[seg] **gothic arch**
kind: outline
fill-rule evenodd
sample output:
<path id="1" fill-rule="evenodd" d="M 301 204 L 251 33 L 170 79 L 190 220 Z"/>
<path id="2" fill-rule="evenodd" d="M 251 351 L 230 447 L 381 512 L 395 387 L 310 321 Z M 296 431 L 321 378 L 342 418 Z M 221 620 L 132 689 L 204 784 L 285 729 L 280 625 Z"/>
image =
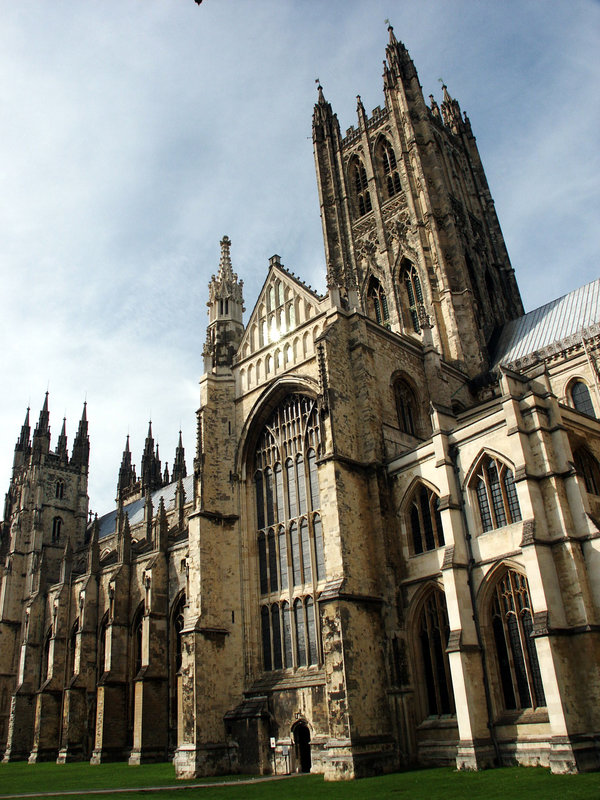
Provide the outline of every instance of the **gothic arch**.
<path id="1" fill-rule="evenodd" d="M 532 637 L 534 612 L 526 572 L 523 566 L 512 560 L 506 559 L 498 562 L 488 573 L 478 592 L 477 600 L 483 641 L 483 645 L 490 656 L 493 690 L 493 700 L 497 714 L 541 707 L 546 705 L 545 695 L 535 641 Z"/>
<path id="2" fill-rule="evenodd" d="M 589 386 L 587 381 L 580 376 L 575 376 L 570 380 L 565 388 L 567 403 L 576 410 L 592 418 L 596 419 L 596 413 Z"/>
<path id="3" fill-rule="evenodd" d="M 364 307 L 369 318 L 386 328 L 390 329 L 390 313 L 388 296 L 382 281 L 370 271 L 366 275 L 364 283 L 363 297 Z"/>
<path id="4" fill-rule="evenodd" d="M 319 387 L 317 381 L 307 376 L 300 376 L 292 374 L 286 374 L 265 388 L 256 401 L 245 421 L 241 434 L 235 458 L 236 469 L 241 478 L 245 480 L 247 476 L 247 465 L 250 455 L 254 450 L 255 445 L 264 425 L 277 405 L 288 395 L 297 393 L 316 399 L 319 393 Z"/>
<path id="5" fill-rule="evenodd" d="M 430 434 L 429 416 L 427 412 L 427 406 L 428 400 L 426 396 L 421 396 L 413 379 L 410 375 L 402 370 L 397 370 L 391 375 L 390 386 L 393 396 L 398 425 L 402 433 L 414 436 L 420 439 L 426 439 Z"/>
<path id="6" fill-rule="evenodd" d="M 516 468 L 514 462 L 502 453 L 492 448 L 486 447 L 482 447 L 475 458 L 473 459 L 469 468 L 465 473 L 462 485 L 462 489 L 465 491 L 472 481 L 473 478 L 483 459 L 487 457 L 500 461 L 507 465 L 514 472 Z"/>
<path id="7" fill-rule="evenodd" d="M 453 691 L 448 657 L 446 650 L 450 631 L 443 585 L 439 582 L 431 580 L 420 586 L 412 600 L 407 617 L 407 627 L 409 634 L 413 681 L 416 690 L 417 712 L 420 722 L 428 717 L 454 716 L 455 711 Z"/>
<path id="8" fill-rule="evenodd" d="M 522 517 L 514 476 L 514 468 L 504 456 L 483 452 L 474 462 L 468 474 L 465 484 L 468 489 L 470 500 L 470 506 L 478 511 L 475 518 L 480 533 L 485 533 L 521 521 Z"/>
<path id="9" fill-rule="evenodd" d="M 403 329 L 416 333 L 421 333 L 421 325 L 419 319 L 419 308 L 425 305 L 423 282 L 421 278 L 421 271 L 414 261 L 403 255 L 399 261 L 396 283 L 399 297 Z"/>
<path id="10" fill-rule="evenodd" d="M 440 498 L 439 492 L 433 485 L 417 476 L 411 483 L 403 498 L 401 506 L 401 515 L 406 536 L 406 542 L 411 555 L 417 555 L 446 546 L 442 522 L 438 506 Z"/>
<path id="11" fill-rule="evenodd" d="M 349 158 L 347 170 L 348 185 L 350 189 L 350 195 L 352 199 L 352 208 L 354 217 L 359 218 L 372 211 L 372 203 L 368 186 L 368 180 L 364 163 L 357 153 L 355 153 Z"/>
<path id="12" fill-rule="evenodd" d="M 390 199 L 402 191 L 396 155 L 394 147 L 390 140 L 381 133 L 376 141 L 374 149 L 374 156 L 381 189 L 382 198 L 384 202 Z"/>

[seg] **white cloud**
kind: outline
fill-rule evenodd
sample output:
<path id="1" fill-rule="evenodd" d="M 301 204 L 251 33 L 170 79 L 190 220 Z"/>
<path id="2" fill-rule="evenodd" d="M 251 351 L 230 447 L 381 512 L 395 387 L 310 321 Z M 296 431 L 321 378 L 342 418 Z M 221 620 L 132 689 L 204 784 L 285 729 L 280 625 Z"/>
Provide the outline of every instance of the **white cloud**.
<path id="1" fill-rule="evenodd" d="M 0 156 L 0 266 L 5 302 L 0 321 L 0 365 L 5 387 L 0 412 L 0 480 L 8 485 L 11 453 L 29 399 L 36 419 L 49 380 L 53 435 L 66 411 L 71 444 L 87 392 L 92 449 L 91 504 L 95 510 L 111 507 L 126 430 L 138 463 L 150 413 L 163 460 L 171 461 L 181 423 L 189 468 L 193 459 L 197 389 L 206 320 L 206 284 L 217 268 L 221 235 L 231 236 L 234 266 L 244 280 L 249 309 L 265 276 L 268 257 L 277 251 L 289 268 L 323 289 L 323 251 L 310 136 L 317 75 L 344 129 L 355 122 L 355 95 L 360 93 L 368 110 L 383 103 L 381 68 L 387 35 L 383 21 L 388 14 L 414 59 L 425 94 L 440 94 L 440 75 L 470 115 L 527 308 L 597 276 L 599 171 L 596 141 L 600 120 L 597 102 L 599 6 L 589 1 L 542 3 L 512 0 L 501 4 L 440 0 L 391 7 L 382 0 L 296 3 L 291 0 L 205 0 L 200 7 L 191 0 L 121 0 L 109 7 L 69 0 L 4 3 L 0 43 L 0 121 L 4 141 Z"/>

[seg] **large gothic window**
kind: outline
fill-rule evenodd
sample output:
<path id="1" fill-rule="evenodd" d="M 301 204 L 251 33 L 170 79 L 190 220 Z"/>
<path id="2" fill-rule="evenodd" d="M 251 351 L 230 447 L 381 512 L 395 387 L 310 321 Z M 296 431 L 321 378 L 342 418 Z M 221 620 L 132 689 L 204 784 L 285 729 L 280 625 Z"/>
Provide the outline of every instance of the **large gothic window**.
<path id="1" fill-rule="evenodd" d="M 318 595 L 317 586 L 325 577 L 324 547 L 317 465 L 320 438 L 318 413 L 314 399 L 298 394 L 287 397 L 271 416 L 259 437 L 254 458 L 254 492 L 256 504 L 258 565 L 261 602 L 260 612 L 263 662 L 265 670 L 308 666 L 320 662 L 320 630 L 316 600 Z"/>
<path id="2" fill-rule="evenodd" d="M 414 331 L 420 333 L 419 312 L 419 307 L 423 305 L 423 295 L 419 275 L 414 265 L 410 261 L 405 261 L 401 274 L 401 283 L 403 284 L 404 298 Z"/>
<path id="3" fill-rule="evenodd" d="M 438 589 L 434 589 L 426 597 L 419 616 L 417 633 L 419 646 L 419 654 L 423 673 L 426 705 L 426 715 L 431 716 L 449 715 L 454 713 L 454 700 L 448 658 L 446 651 L 449 634 L 449 627 L 444 593 Z"/>
<path id="4" fill-rule="evenodd" d="M 521 514 L 513 474 L 510 468 L 498 459 L 487 456 L 482 459 L 471 484 L 475 491 L 483 533 L 521 520 Z"/>
<path id="5" fill-rule="evenodd" d="M 387 195 L 389 199 L 401 191 L 401 187 L 395 154 L 391 145 L 386 139 L 382 139 L 378 145 L 377 152 L 378 162 L 380 163 Z"/>
<path id="6" fill-rule="evenodd" d="M 444 546 L 445 543 L 439 506 L 439 498 L 436 494 L 423 484 L 418 484 L 414 490 L 408 506 L 408 512 L 412 550 L 415 555 Z"/>
<path id="7" fill-rule="evenodd" d="M 390 328 L 389 310 L 386 295 L 380 282 L 373 275 L 370 279 L 367 294 L 367 310 L 370 317 L 386 328 Z"/>
<path id="8" fill-rule="evenodd" d="M 371 211 L 372 207 L 366 172 L 362 163 L 356 156 L 351 161 L 349 170 L 351 188 L 353 193 L 356 212 L 358 216 L 362 216 Z"/>
<path id="9" fill-rule="evenodd" d="M 508 570 L 496 586 L 492 602 L 491 617 L 502 694 L 505 709 L 513 710 L 544 706 L 546 703 L 535 644 L 531 636 L 533 626 L 532 621 L 532 611 L 527 580 L 525 576 L 514 570 Z"/>

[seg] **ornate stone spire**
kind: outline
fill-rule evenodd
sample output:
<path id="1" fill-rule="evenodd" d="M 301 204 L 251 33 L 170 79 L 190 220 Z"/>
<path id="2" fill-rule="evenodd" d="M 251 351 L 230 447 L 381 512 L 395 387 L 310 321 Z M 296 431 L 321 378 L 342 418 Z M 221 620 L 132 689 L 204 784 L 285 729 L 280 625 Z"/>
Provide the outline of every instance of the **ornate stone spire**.
<path id="1" fill-rule="evenodd" d="M 63 418 L 63 422 L 60 434 L 58 438 L 56 452 L 60 456 L 61 460 L 66 462 L 68 460 L 67 447 L 66 424 L 66 418 Z"/>
<path id="2" fill-rule="evenodd" d="M 218 273 L 212 276 L 209 285 L 209 300 L 207 304 L 209 311 L 209 322 L 204 352 L 206 372 L 219 367 L 230 367 L 243 333 L 243 281 L 239 280 L 237 274 L 233 271 L 230 254 L 231 241 L 227 235 L 220 241 L 221 251 Z"/>
<path id="3" fill-rule="evenodd" d="M 74 441 L 71 459 L 71 464 L 81 466 L 87 468 L 89 463 L 90 445 L 88 432 L 87 409 L 87 402 L 84 402 L 82 414 Z"/>
<path id="4" fill-rule="evenodd" d="M 187 473 L 185 461 L 185 453 L 182 441 L 182 434 L 180 429 L 179 434 L 179 441 L 175 453 L 172 470 L 172 480 L 177 481 L 186 477 Z"/>

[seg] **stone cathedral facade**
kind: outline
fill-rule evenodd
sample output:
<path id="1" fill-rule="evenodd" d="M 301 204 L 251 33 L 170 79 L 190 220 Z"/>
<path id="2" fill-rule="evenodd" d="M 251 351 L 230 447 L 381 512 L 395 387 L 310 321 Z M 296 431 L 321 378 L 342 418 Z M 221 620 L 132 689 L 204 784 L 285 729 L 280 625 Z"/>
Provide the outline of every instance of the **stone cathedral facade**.
<path id="1" fill-rule="evenodd" d="M 358 97 L 358 124 L 343 134 L 320 85 L 313 118 L 314 151 L 325 247 L 326 293 L 320 296 L 272 256 L 261 293 L 245 325 L 243 287 L 232 267 L 230 240 L 223 237 L 218 271 L 209 284 L 209 315 L 193 463 L 188 470 L 180 438 L 170 473 L 162 468 L 150 426 L 138 476 L 127 441 L 118 477 L 116 509 L 100 517 L 88 518 L 88 426 L 85 408 L 70 455 L 64 426 L 52 450 L 47 396 L 32 435 L 28 413 L 17 442 L 0 538 L 0 749 L 5 760 L 128 760 L 133 764 L 172 757 L 180 777 L 240 771 L 275 773 L 312 770 L 332 779 L 357 777 L 414 764 L 454 764 L 467 769 L 510 763 L 547 765 L 559 773 L 600 767 L 600 446 L 599 402 L 600 292 L 599 280 L 525 315 L 469 120 L 444 86 L 442 103 L 426 102 L 411 58 L 390 27 L 384 70 L 385 104 L 368 115 Z"/>

